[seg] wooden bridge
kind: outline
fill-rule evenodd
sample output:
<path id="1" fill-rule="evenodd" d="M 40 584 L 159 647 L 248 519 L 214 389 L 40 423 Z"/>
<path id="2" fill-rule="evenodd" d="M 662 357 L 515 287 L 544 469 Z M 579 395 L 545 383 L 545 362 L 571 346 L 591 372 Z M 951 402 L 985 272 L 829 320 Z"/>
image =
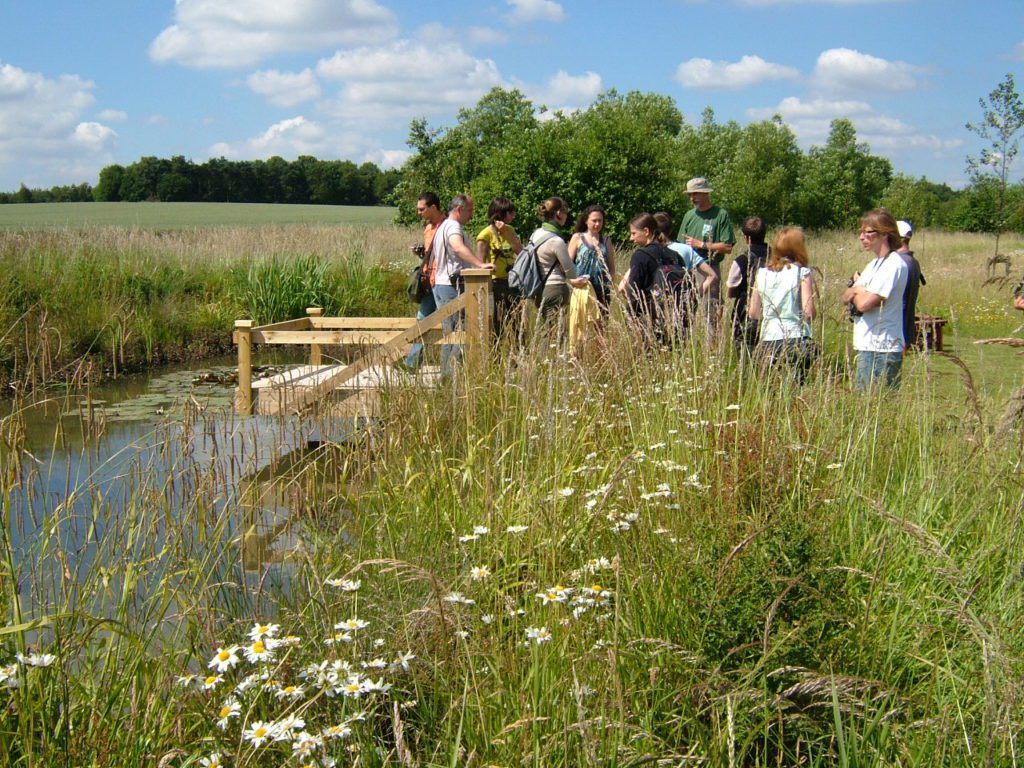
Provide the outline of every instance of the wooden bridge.
<path id="1" fill-rule="evenodd" d="M 483 362 L 490 344 L 492 272 L 482 269 L 467 269 L 462 272 L 465 279 L 465 291 L 456 299 L 420 321 L 410 317 L 324 317 L 320 308 L 308 308 L 306 317 L 254 327 L 251 320 L 235 321 L 233 340 L 238 349 L 238 385 L 236 393 L 236 409 L 240 415 L 299 413 L 340 390 L 349 390 L 352 416 L 372 410 L 376 390 L 393 375 L 400 375 L 390 364 L 404 356 L 406 347 L 411 343 L 463 345 L 469 366 Z M 255 383 L 252 378 L 252 348 L 254 344 L 309 346 L 309 363 Z M 323 364 L 322 348 L 334 345 L 364 347 L 363 355 L 349 364 Z M 463 329 L 445 334 L 441 327 L 445 320 L 464 310 Z M 426 383 L 436 382 L 437 374 L 423 378 Z"/>

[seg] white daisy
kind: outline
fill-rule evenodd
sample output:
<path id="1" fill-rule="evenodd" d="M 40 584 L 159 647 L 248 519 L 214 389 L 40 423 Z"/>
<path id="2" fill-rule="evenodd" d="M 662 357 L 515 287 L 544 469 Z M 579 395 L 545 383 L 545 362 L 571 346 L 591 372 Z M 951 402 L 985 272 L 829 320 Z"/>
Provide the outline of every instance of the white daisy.
<path id="1" fill-rule="evenodd" d="M 540 645 L 551 640 L 551 632 L 545 627 L 534 627 L 530 626 L 525 630 L 528 641 L 532 640 L 536 645 Z"/>
<path id="2" fill-rule="evenodd" d="M 474 581 L 486 580 L 491 574 L 489 567 L 485 565 L 481 566 L 477 566 L 472 568 L 470 572 L 471 579 Z"/>
<path id="3" fill-rule="evenodd" d="M 216 725 L 223 730 L 227 728 L 231 718 L 240 717 L 241 706 L 238 701 L 231 699 L 226 699 L 219 710 L 219 718 Z"/>
<path id="4" fill-rule="evenodd" d="M 522 533 L 528 530 L 528 526 L 524 525 L 511 525 L 506 528 L 506 532 L 513 534 L 517 534 Z"/>
<path id="5" fill-rule="evenodd" d="M 223 682 L 223 676 L 219 675 L 210 675 L 203 679 L 200 686 L 204 690 L 212 690 L 218 686 L 219 684 Z"/>
<path id="6" fill-rule="evenodd" d="M 305 721 L 301 718 L 295 715 L 288 715 L 273 725 L 274 735 L 274 741 L 280 742 L 285 741 L 291 741 L 296 738 L 296 734 L 304 729 L 305 725 Z"/>
<path id="7" fill-rule="evenodd" d="M 250 728 L 243 731 L 243 738 L 248 741 L 255 747 L 261 746 L 268 741 L 274 738 L 273 723 L 269 723 L 260 721 L 256 721 L 252 723 Z"/>
<path id="8" fill-rule="evenodd" d="M 253 628 L 249 633 L 249 638 L 254 641 L 263 640 L 267 638 L 271 638 L 276 636 L 280 629 L 279 624 L 255 624 Z"/>
<path id="9" fill-rule="evenodd" d="M 207 757 L 201 758 L 199 764 L 204 768 L 223 768 L 224 764 L 219 753 L 212 753 Z"/>
<path id="10" fill-rule="evenodd" d="M 461 592 L 451 592 L 443 598 L 444 602 L 455 604 L 473 605 L 475 604 L 475 600 L 465 597 Z"/>
<path id="11" fill-rule="evenodd" d="M 264 663 L 273 660 L 273 651 L 268 644 L 260 640 L 256 640 L 244 649 L 245 658 L 251 663 Z"/>
<path id="12" fill-rule="evenodd" d="M 217 672 L 223 673 L 231 669 L 239 663 L 239 658 L 237 654 L 238 646 L 231 646 L 227 648 L 220 647 L 208 664 L 208 668 L 215 668 Z"/>
<path id="13" fill-rule="evenodd" d="M 329 579 L 325 581 L 327 585 L 333 587 L 338 588 L 345 592 L 355 592 L 361 587 L 361 580 L 339 579 Z"/>
<path id="14" fill-rule="evenodd" d="M 38 653 L 34 652 L 26 656 L 20 653 L 16 654 L 17 661 L 26 666 L 35 667 L 47 667 L 53 664 L 58 658 L 52 654 Z"/>
<path id="15" fill-rule="evenodd" d="M 348 631 L 357 631 L 366 628 L 370 622 L 354 617 L 338 623 L 334 625 L 335 630 Z"/>

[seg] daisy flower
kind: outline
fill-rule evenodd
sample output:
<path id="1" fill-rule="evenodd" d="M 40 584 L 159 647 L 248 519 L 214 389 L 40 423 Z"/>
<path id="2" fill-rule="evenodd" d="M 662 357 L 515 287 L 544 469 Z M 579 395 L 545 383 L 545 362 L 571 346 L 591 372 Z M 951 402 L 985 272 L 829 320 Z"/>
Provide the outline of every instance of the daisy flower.
<path id="1" fill-rule="evenodd" d="M 237 654 L 238 646 L 232 646 L 227 648 L 219 647 L 215 655 L 208 664 L 208 668 L 215 668 L 217 672 L 222 673 L 228 671 L 239 663 L 239 658 Z"/>
<path id="2" fill-rule="evenodd" d="M 475 604 L 475 600 L 465 597 L 461 592 L 451 592 L 443 598 L 444 602 L 455 604 L 473 605 Z"/>
<path id="3" fill-rule="evenodd" d="M 368 662 L 362 662 L 361 665 L 364 669 L 383 669 L 387 667 L 387 662 L 382 658 L 378 657 Z"/>
<path id="4" fill-rule="evenodd" d="M 333 636 L 324 640 L 325 644 L 329 646 L 341 643 L 351 643 L 353 638 L 350 632 L 336 632 Z"/>
<path id="5" fill-rule="evenodd" d="M 252 644 L 244 649 L 244 654 L 247 661 L 254 664 L 259 663 L 268 662 L 273 660 L 273 652 L 271 648 L 261 640 L 255 640 Z"/>
<path id="6" fill-rule="evenodd" d="M 352 732 L 350 727 L 344 723 L 327 727 L 323 730 L 321 735 L 326 739 L 343 739 L 349 737 Z"/>
<path id="7" fill-rule="evenodd" d="M 26 656 L 20 653 L 16 654 L 16 660 L 26 666 L 35 667 L 47 667 L 51 665 L 58 659 L 54 654 L 36 653 L 34 652 Z"/>
<path id="8" fill-rule="evenodd" d="M 203 679 L 200 687 L 204 690 L 212 690 L 218 686 L 219 684 L 223 682 L 223 676 L 219 675 L 210 675 Z"/>
<path id="9" fill-rule="evenodd" d="M 544 605 L 555 602 L 563 603 L 568 601 L 569 597 L 573 590 L 561 585 L 557 585 L 548 589 L 541 593 L 537 593 L 537 598 L 541 599 Z"/>
<path id="10" fill-rule="evenodd" d="M 296 700 L 301 699 L 305 693 L 303 686 L 289 685 L 287 686 L 280 687 L 275 691 L 275 696 L 280 700 Z"/>
<path id="11" fill-rule="evenodd" d="M 249 633 L 249 638 L 254 641 L 263 640 L 267 638 L 271 638 L 276 636 L 280 629 L 280 625 L 276 624 L 255 624 L 253 628 Z"/>
<path id="12" fill-rule="evenodd" d="M 361 587 L 361 580 L 339 579 L 326 579 L 326 585 L 333 587 L 338 588 L 345 592 L 355 592 Z"/>
<path id="13" fill-rule="evenodd" d="M 241 706 L 239 702 L 232 699 L 228 699 L 222 705 L 219 711 L 219 718 L 216 725 L 223 730 L 226 729 L 231 718 L 240 716 Z"/>
<path id="14" fill-rule="evenodd" d="M 479 581 L 487 579 L 491 574 L 488 566 L 484 565 L 485 566 L 477 566 L 472 568 L 470 572 L 471 579 L 474 581 Z"/>
<path id="15" fill-rule="evenodd" d="M 335 630 L 352 631 L 357 631 L 369 626 L 369 622 L 354 617 L 334 625 Z"/>
<path id="16" fill-rule="evenodd" d="M 506 528 L 506 533 L 517 534 L 522 533 L 528 530 L 528 526 L 524 525 L 511 525 Z"/>
<path id="17" fill-rule="evenodd" d="M 536 645 L 540 645 L 551 640 L 551 632 L 545 627 L 529 627 L 525 630 L 528 641 L 532 640 Z"/>
<path id="18" fill-rule="evenodd" d="M 249 729 L 243 731 L 243 738 L 248 741 L 255 747 L 260 747 L 266 742 L 274 737 L 273 724 L 260 721 L 254 721 Z"/>
<path id="19" fill-rule="evenodd" d="M 292 745 L 293 754 L 303 758 L 308 758 L 312 756 L 314 751 L 323 745 L 323 736 L 315 736 L 306 731 L 302 731 L 296 735 Z"/>
<path id="20" fill-rule="evenodd" d="M 403 670 L 408 671 L 409 669 L 409 662 L 417 657 L 410 652 L 400 652 L 396 657 L 393 663 L 397 666 L 400 666 Z"/>
<path id="21" fill-rule="evenodd" d="M 10 689 L 17 688 L 19 684 L 17 674 L 18 670 L 15 664 L 4 666 L 0 666 L 0 686 L 5 686 Z"/>
<path id="22" fill-rule="evenodd" d="M 224 764 L 219 753 L 212 753 L 207 757 L 201 758 L 199 764 L 204 768 L 223 768 Z"/>
<path id="23" fill-rule="evenodd" d="M 296 738 L 296 734 L 304 729 L 305 725 L 305 721 L 301 718 L 295 715 L 289 715 L 274 724 L 273 728 L 274 732 L 273 740 L 278 742 L 287 741 L 292 741 Z"/>

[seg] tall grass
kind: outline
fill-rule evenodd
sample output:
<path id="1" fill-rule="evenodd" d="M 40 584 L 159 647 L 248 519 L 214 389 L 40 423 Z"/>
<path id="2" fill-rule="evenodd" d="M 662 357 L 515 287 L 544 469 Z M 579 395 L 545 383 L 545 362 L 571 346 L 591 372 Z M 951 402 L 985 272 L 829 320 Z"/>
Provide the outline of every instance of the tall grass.
<path id="1" fill-rule="evenodd" d="M 90 488 L 88 513 L 76 519 L 69 503 L 35 510 L 42 524 L 17 553 L 5 539 L 7 624 L 50 618 L 42 631 L 16 627 L 0 636 L 0 663 L 35 649 L 58 657 L 50 667 L 13 664 L 19 686 L 0 694 L 0 751 L 10 764 L 195 764 L 215 753 L 232 765 L 278 765 L 297 757 L 280 724 L 289 714 L 303 719 L 313 759 L 365 765 L 1014 765 L 1019 763 L 1024 645 L 1021 610 L 1022 493 L 1015 450 L 989 435 L 995 417 L 945 397 L 922 358 L 899 393 L 851 394 L 836 357 L 804 386 L 751 369 L 726 348 L 697 337 L 671 351 L 648 349 L 615 319 L 605 355 L 581 362 L 539 335 L 522 351 L 501 350 L 489 368 L 467 370 L 452 386 L 431 392 L 398 384 L 384 391 L 383 419 L 359 441 L 294 463 L 273 496 L 292 510 L 293 547 L 285 572 L 252 539 L 267 532 L 230 463 L 231 440 L 218 439 L 212 463 L 197 463 L 212 428 L 197 421 L 163 438 L 164 451 L 141 460 L 123 507 Z M 236 664 L 210 683 L 208 665 L 218 647 L 249 645 L 252 624 L 279 623 L 272 661 Z M 243 733 L 266 722 L 283 739 L 255 746 Z M 169 461 L 175 479 L 157 485 L 145 462 Z M 819 335 L 845 329 L 836 309 L 820 321 Z M 2 499 L 8 532 L 14 484 L 5 472 Z M 7 450 L 18 456 L 17 429 L 7 420 Z M 238 713 L 215 725 L 227 699 L 238 701 Z M 74 568 L 83 544 L 96 550 L 96 559 Z M 326 406 L 319 418 L 328 432 L 339 429 Z"/>

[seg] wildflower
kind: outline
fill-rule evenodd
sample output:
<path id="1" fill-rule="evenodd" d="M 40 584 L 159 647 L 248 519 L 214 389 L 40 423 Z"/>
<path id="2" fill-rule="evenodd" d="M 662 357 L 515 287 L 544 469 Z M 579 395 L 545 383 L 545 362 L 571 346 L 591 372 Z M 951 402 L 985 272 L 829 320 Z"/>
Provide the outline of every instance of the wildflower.
<path id="1" fill-rule="evenodd" d="M 351 729 L 348 725 L 342 724 L 330 726 L 324 729 L 321 734 L 326 739 L 343 739 L 349 737 L 351 734 Z"/>
<path id="2" fill-rule="evenodd" d="M 231 718 L 240 716 L 241 706 L 237 700 L 231 699 L 226 699 L 219 710 L 219 718 L 216 725 L 223 730 L 226 729 Z"/>
<path id="3" fill-rule="evenodd" d="M 472 581 L 479 581 L 487 579 L 491 574 L 488 565 L 473 567 L 470 573 Z"/>
<path id="4" fill-rule="evenodd" d="M 207 757 L 201 758 L 199 764 L 204 768 L 223 768 L 224 764 L 219 753 L 212 753 Z"/>
<path id="5" fill-rule="evenodd" d="M 322 736 L 315 736 L 306 731 L 302 731 L 296 735 L 292 745 L 293 754 L 303 758 L 309 758 L 317 748 L 323 746 L 324 741 Z"/>
<path id="6" fill-rule="evenodd" d="M 176 677 L 175 682 L 179 687 L 189 687 L 196 683 L 199 679 L 198 675 L 190 674 L 180 676 Z"/>
<path id="7" fill-rule="evenodd" d="M 534 627 L 530 626 L 525 630 L 528 641 L 532 640 L 536 645 L 540 645 L 551 640 L 551 632 L 545 627 Z"/>
<path id="8" fill-rule="evenodd" d="M 382 693 L 386 693 L 392 688 L 391 684 L 384 683 L 383 677 L 382 677 L 375 681 L 369 678 L 364 682 L 363 687 L 364 692 L 369 693 L 373 693 L 377 692 Z"/>
<path id="9" fill-rule="evenodd" d="M 394 665 L 399 666 L 405 671 L 409 671 L 409 662 L 415 658 L 415 655 L 408 651 L 406 652 L 400 652 L 396 657 L 393 663 Z"/>
<path id="10" fill-rule="evenodd" d="M 524 525 L 511 525 L 506 528 L 506 533 L 517 534 L 522 533 L 528 530 L 528 526 Z"/>
<path id="11" fill-rule="evenodd" d="M 338 588 L 345 592 L 355 592 L 361 587 L 361 580 L 339 579 L 326 579 L 326 585 L 333 587 Z"/>
<path id="12" fill-rule="evenodd" d="M 357 631 L 369 626 L 369 622 L 355 617 L 338 623 L 334 627 L 336 630 Z"/>
<path id="13" fill-rule="evenodd" d="M 253 628 L 249 633 L 249 638 L 254 641 L 262 640 L 275 637 L 280 630 L 280 626 L 276 624 L 255 624 Z"/>
<path id="14" fill-rule="evenodd" d="M 458 540 L 461 543 L 466 543 L 470 542 L 475 541 L 479 538 L 479 536 L 470 534 L 471 535 L 464 535 L 459 537 Z"/>
<path id="15" fill-rule="evenodd" d="M 542 604 L 547 605 L 554 602 L 558 602 L 563 603 L 567 601 L 572 591 L 572 589 L 559 585 L 547 589 L 541 593 L 537 593 L 537 598 L 542 600 Z"/>
<path id="16" fill-rule="evenodd" d="M 588 561 L 585 567 L 588 572 L 592 574 L 611 568 L 612 564 L 608 558 L 601 556 L 603 557 L 594 558 Z"/>
<path id="17" fill-rule="evenodd" d="M 727 411 L 736 411 L 740 410 L 740 405 L 737 403 L 733 403 L 735 404 L 730 404 L 725 407 L 726 412 Z"/>
<path id="18" fill-rule="evenodd" d="M 351 633 L 345 632 L 336 632 L 333 636 L 325 639 L 324 642 L 328 646 L 340 643 L 350 643 L 353 639 Z"/>
<path id="19" fill-rule="evenodd" d="M 455 604 L 471 605 L 475 604 L 475 600 L 465 597 L 461 592 L 451 592 L 443 598 L 444 602 Z"/>
<path id="20" fill-rule="evenodd" d="M 624 520 L 619 520 L 613 524 L 610 528 L 611 531 L 617 533 L 627 531 L 631 529 L 631 524 Z"/>
<path id="21" fill-rule="evenodd" d="M 250 674 L 244 678 L 237 684 L 235 689 L 236 693 L 240 694 L 244 693 L 253 687 L 260 679 L 260 675 L 256 674 Z"/>
<path id="22" fill-rule="evenodd" d="M 289 635 L 282 638 L 273 640 L 271 647 L 283 646 L 292 647 L 298 646 L 301 642 L 301 638 L 294 635 Z"/>
<path id="23" fill-rule="evenodd" d="M 58 659 L 54 654 L 36 653 L 34 652 L 26 656 L 20 653 L 16 654 L 17 661 L 26 666 L 35 667 L 47 667 L 51 665 Z"/>
<path id="24" fill-rule="evenodd" d="M 560 497 L 565 498 L 571 497 L 575 493 L 575 489 L 571 487 L 564 487 L 559 490 L 558 493 Z"/>
<path id="25" fill-rule="evenodd" d="M 364 669 L 382 669 L 387 667 L 387 662 L 385 662 L 383 658 L 378 657 L 368 662 L 362 662 L 361 665 Z"/>
<path id="26" fill-rule="evenodd" d="M 274 734 L 273 739 L 278 742 L 295 740 L 296 732 L 301 731 L 305 726 L 305 721 L 301 718 L 295 715 L 288 715 L 273 725 Z"/>
<path id="27" fill-rule="evenodd" d="M 243 731 L 243 738 L 250 742 L 255 747 L 259 747 L 269 740 L 273 738 L 273 724 L 260 721 L 255 721 L 249 729 Z"/>
<path id="28" fill-rule="evenodd" d="M 381 648 L 385 646 L 385 640 L 382 638 L 375 638 L 372 644 L 374 648 Z"/>
<path id="29" fill-rule="evenodd" d="M 219 647 L 215 655 L 208 664 L 208 668 L 216 668 L 216 671 L 220 673 L 226 672 L 238 664 L 239 658 L 237 654 L 238 646 L 231 646 L 227 648 Z"/>
<path id="30" fill-rule="evenodd" d="M 464 640 L 469 637 L 469 632 L 465 630 L 459 630 L 454 633 L 457 638 Z"/>
<path id="31" fill-rule="evenodd" d="M 273 651 L 262 640 L 255 640 L 251 645 L 246 647 L 244 651 L 245 658 L 251 663 L 254 664 L 273 660 Z"/>
<path id="32" fill-rule="evenodd" d="M 494 620 L 494 616 L 491 614 L 485 614 L 480 617 L 481 622 L 486 625 L 490 625 Z"/>
<path id="33" fill-rule="evenodd" d="M 361 696 L 365 693 L 364 686 L 364 682 L 358 674 L 354 674 L 349 677 L 345 684 L 341 687 L 340 692 L 345 696 L 349 698 L 357 698 Z"/>
<path id="34" fill-rule="evenodd" d="M 17 666 L 14 664 L 0 667 L 0 684 L 10 689 L 18 688 L 19 682 L 17 674 Z"/>
<path id="35" fill-rule="evenodd" d="M 210 675 L 203 679 L 200 687 L 204 690 L 212 690 L 223 681 L 223 676 L 219 675 Z"/>
<path id="36" fill-rule="evenodd" d="M 474 535 L 482 536 L 489 533 L 489 528 L 485 526 L 478 526 L 480 525 L 474 527 L 473 532 Z"/>
<path id="37" fill-rule="evenodd" d="M 826 466 L 826 469 L 831 470 L 836 470 L 842 468 L 843 464 L 840 462 L 836 462 L 830 464 Z"/>
<path id="38" fill-rule="evenodd" d="M 305 692 L 303 686 L 289 685 L 278 688 L 274 695 L 280 700 L 297 700 L 302 698 Z"/>

